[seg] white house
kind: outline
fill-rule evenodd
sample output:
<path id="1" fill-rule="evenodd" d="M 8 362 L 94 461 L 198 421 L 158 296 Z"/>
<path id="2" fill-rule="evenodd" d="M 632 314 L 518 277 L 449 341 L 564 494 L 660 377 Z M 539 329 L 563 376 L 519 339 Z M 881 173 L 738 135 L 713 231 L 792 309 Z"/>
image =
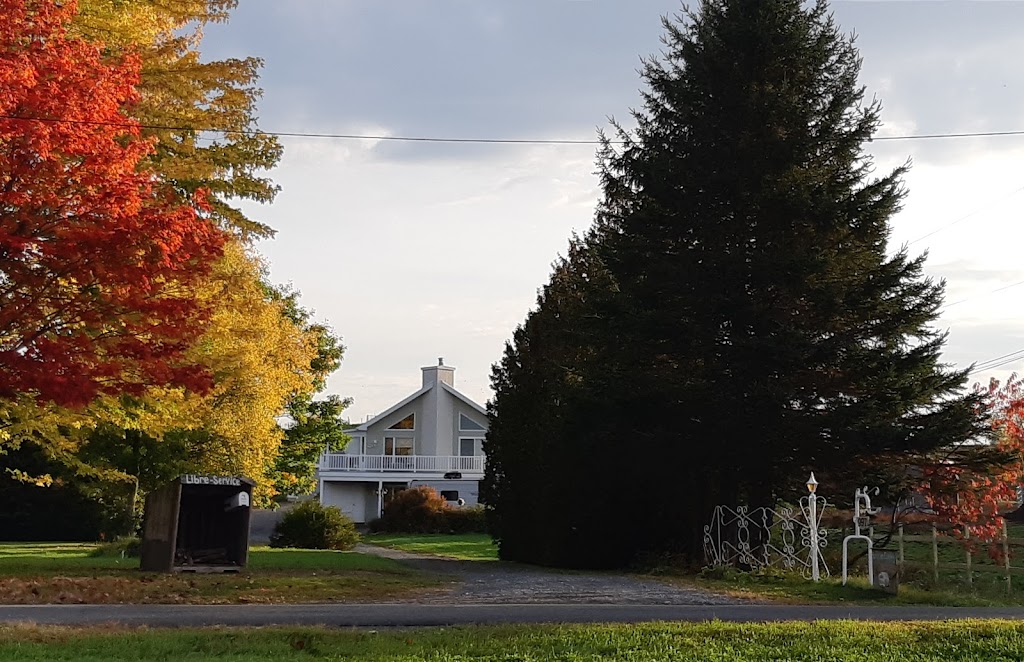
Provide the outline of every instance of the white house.
<path id="1" fill-rule="evenodd" d="M 422 388 L 370 420 L 347 431 L 352 439 L 344 450 L 330 449 L 321 456 L 318 470 L 320 499 L 323 504 L 337 506 L 357 523 L 364 523 L 381 516 L 389 500 L 405 488 L 426 485 L 433 487 L 448 501 L 468 505 L 477 504 L 479 482 L 483 476 L 485 461 L 481 444 L 488 428 L 485 409 L 454 388 L 454 368 L 443 364 L 440 358 L 437 365 L 422 368 Z"/>

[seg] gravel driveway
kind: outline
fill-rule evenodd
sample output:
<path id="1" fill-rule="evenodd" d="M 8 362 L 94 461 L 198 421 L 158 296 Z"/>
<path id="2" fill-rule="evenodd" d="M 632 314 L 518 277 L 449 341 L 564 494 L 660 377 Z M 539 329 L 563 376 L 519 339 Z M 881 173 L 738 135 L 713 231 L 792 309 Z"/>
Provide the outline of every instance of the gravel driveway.
<path id="1" fill-rule="evenodd" d="M 750 602 L 694 588 L 678 587 L 652 580 L 623 574 L 550 570 L 532 566 L 486 561 L 467 561 L 417 554 L 370 545 L 360 544 L 355 551 L 394 559 L 412 567 L 429 572 L 452 576 L 455 581 L 453 588 L 418 598 L 415 602 L 423 604 L 602 604 L 629 605 L 707 605 L 750 604 Z"/>

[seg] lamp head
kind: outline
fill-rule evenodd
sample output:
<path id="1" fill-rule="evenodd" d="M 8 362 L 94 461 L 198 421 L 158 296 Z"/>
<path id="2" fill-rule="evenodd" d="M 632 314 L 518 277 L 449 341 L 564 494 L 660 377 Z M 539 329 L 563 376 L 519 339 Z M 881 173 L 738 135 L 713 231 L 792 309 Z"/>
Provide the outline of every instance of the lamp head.
<path id="1" fill-rule="evenodd" d="M 815 478 L 813 472 L 811 472 L 810 476 L 806 483 L 806 486 L 810 494 L 814 494 L 818 485 L 818 481 Z"/>

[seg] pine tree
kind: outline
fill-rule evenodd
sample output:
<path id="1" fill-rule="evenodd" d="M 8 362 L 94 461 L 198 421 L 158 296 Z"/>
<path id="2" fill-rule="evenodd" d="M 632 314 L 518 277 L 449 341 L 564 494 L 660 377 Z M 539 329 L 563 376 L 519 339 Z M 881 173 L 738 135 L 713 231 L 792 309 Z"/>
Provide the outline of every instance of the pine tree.
<path id="1" fill-rule="evenodd" d="M 981 395 L 961 393 L 967 373 L 946 368 L 939 359 L 946 336 L 933 328 L 945 286 L 922 275 L 924 256 L 912 257 L 904 249 L 888 254 L 889 221 L 902 205 L 904 166 L 877 178 L 864 147 L 879 125 L 880 107 L 857 82 L 861 62 L 852 38 L 842 35 L 822 0 L 809 7 L 799 0 L 704 0 L 698 10 L 665 20 L 664 55 L 646 61 L 641 74 L 647 87 L 632 133 L 615 124 L 618 145 L 606 139 L 599 160 L 604 194 L 589 243 L 596 260 L 608 271 L 611 299 L 588 312 L 601 323 L 592 350 L 607 361 L 587 388 L 602 402 L 603 435 L 616 438 L 620 453 L 605 458 L 606 467 L 565 490 L 596 493 L 601 477 L 633 496 L 633 554 L 673 550 L 700 561 L 703 524 L 715 503 L 772 505 L 777 497 L 794 496 L 809 470 L 837 478 L 982 434 Z M 509 478 L 490 505 L 501 520 L 519 487 Z M 566 447 L 567 456 L 587 455 L 587 440 L 571 434 L 546 440 Z M 492 430 L 503 428 L 506 391 L 496 385 Z M 501 530 L 502 554 L 529 532 Z M 601 535 L 574 544 L 578 554 L 601 547 Z M 594 495 L 594 507 L 620 512 L 606 493 Z M 538 342 L 538 337 L 517 337 L 514 350 Z M 579 411 L 564 414 L 574 424 L 589 414 Z M 557 480 L 558 466 L 534 481 Z M 587 565 L 591 560 L 562 558 L 561 562 Z M 498 444 L 523 441 L 497 437 Z M 586 313 L 564 323 L 581 323 Z M 508 353 L 499 373 L 512 362 Z"/>
<path id="2" fill-rule="evenodd" d="M 551 280 L 540 293 L 537 306 L 506 347 L 503 360 L 493 368 L 492 381 L 495 397 L 489 405 L 490 426 L 484 446 L 488 459 L 485 479 L 481 486 L 481 500 L 495 507 L 488 510 L 489 529 L 499 542 L 502 557 L 549 565 L 617 565 L 629 557 L 625 537 L 588 551 L 584 558 L 576 550 L 603 534 L 609 520 L 629 525 L 624 512 L 609 513 L 609 508 L 629 507 L 629 501 L 601 490 L 608 486 L 595 484 L 595 479 L 608 474 L 608 462 L 622 450 L 620 441 L 606 425 L 605 411 L 626 408 L 608 400 L 629 396 L 615 390 L 606 343 L 608 314 L 595 314 L 612 306 L 610 280 L 588 240 L 573 240 L 568 256 L 556 264 Z"/>

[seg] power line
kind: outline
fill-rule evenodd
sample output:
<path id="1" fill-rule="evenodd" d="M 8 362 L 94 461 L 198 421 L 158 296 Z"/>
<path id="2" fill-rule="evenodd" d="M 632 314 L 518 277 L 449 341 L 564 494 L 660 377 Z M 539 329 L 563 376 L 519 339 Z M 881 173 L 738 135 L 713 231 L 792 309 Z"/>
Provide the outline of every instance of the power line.
<path id="1" fill-rule="evenodd" d="M 953 306 L 958 305 L 977 298 L 987 296 L 1013 288 L 1024 284 L 1024 280 L 989 291 L 981 294 L 972 296 L 944 305 L 939 311 L 940 313 Z"/>
<path id="2" fill-rule="evenodd" d="M 1024 359 L 1024 348 L 998 358 L 1004 359 L 995 363 L 991 363 L 994 359 L 976 365 L 968 374 L 968 376 L 996 369 L 1015 362 Z"/>
<path id="3" fill-rule="evenodd" d="M 45 117 L 23 117 L 11 115 L 0 115 L 0 119 L 15 121 L 148 129 L 218 134 L 352 140 L 371 140 L 401 142 L 432 143 L 529 145 L 600 145 L 600 140 L 547 139 L 467 138 L 427 136 L 403 136 L 251 130 L 230 130 L 122 122 L 107 122 Z M 1024 130 L 1008 131 L 919 134 L 873 137 L 870 141 L 895 141 L 1024 136 Z M 998 368 L 1024 358 L 1024 348 L 975 364 L 969 375 Z M 972 217 L 990 206 L 990 203 L 910 242 L 914 244 Z M 983 294 L 959 300 L 943 306 L 942 311 L 981 296 L 985 296 L 1023 285 L 1023 280 Z M 1000 202 L 1024 191 L 1023 186 L 995 201 Z M 622 144 L 622 141 L 608 141 L 613 144 Z"/>
<path id="4" fill-rule="evenodd" d="M 12 115 L 0 115 L 0 119 L 17 121 L 117 127 L 219 134 L 351 140 L 370 140 L 402 142 L 473 144 L 542 145 L 602 145 L 600 140 L 566 139 L 467 138 L 461 137 L 373 135 L 335 133 L 247 130 L 231 130 L 183 126 L 67 119 L 50 117 L 24 117 Z M 1024 130 L 1007 131 L 919 134 L 874 137 L 869 141 L 891 141 L 999 137 L 1024 136 Z M 623 144 L 623 141 L 608 141 L 613 144 Z"/>
<path id="5" fill-rule="evenodd" d="M 0 115 L 0 119 L 29 122 L 52 123 L 158 130 L 183 131 L 201 133 L 216 133 L 224 135 L 237 135 L 357 140 L 371 140 L 405 142 L 482 144 L 539 145 L 597 145 L 602 143 L 597 140 L 476 138 L 372 135 L 333 133 L 299 132 L 250 130 L 230 130 L 182 126 L 147 124 L 124 122 L 107 122 L 87 120 L 76 120 L 47 117 L 24 117 L 9 115 Z"/>
<path id="6" fill-rule="evenodd" d="M 1012 352 L 990 359 L 976 363 L 973 372 L 986 370 L 1003 365 L 1007 362 L 1012 362 L 1024 357 L 1024 347 Z"/>
<path id="7" fill-rule="evenodd" d="M 941 232 L 962 222 L 993 206 L 1006 200 L 1016 195 L 1024 190 L 1024 185 L 993 201 L 988 202 L 971 212 L 916 239 L 907 243 L 907 246 L 912 245 Z"/>
<path id="8" fill-rule="evenodd" d="M 1010 131 L 972 132 L 954 133 L 920 134 L 890 136 L 874 137 L 868 140 L 873 141 L 921 140 L 924 139 L 936 139 L 992 137 L 1020 136 L 1024 135 L 1024 130 L 1012 130 Z"/>

